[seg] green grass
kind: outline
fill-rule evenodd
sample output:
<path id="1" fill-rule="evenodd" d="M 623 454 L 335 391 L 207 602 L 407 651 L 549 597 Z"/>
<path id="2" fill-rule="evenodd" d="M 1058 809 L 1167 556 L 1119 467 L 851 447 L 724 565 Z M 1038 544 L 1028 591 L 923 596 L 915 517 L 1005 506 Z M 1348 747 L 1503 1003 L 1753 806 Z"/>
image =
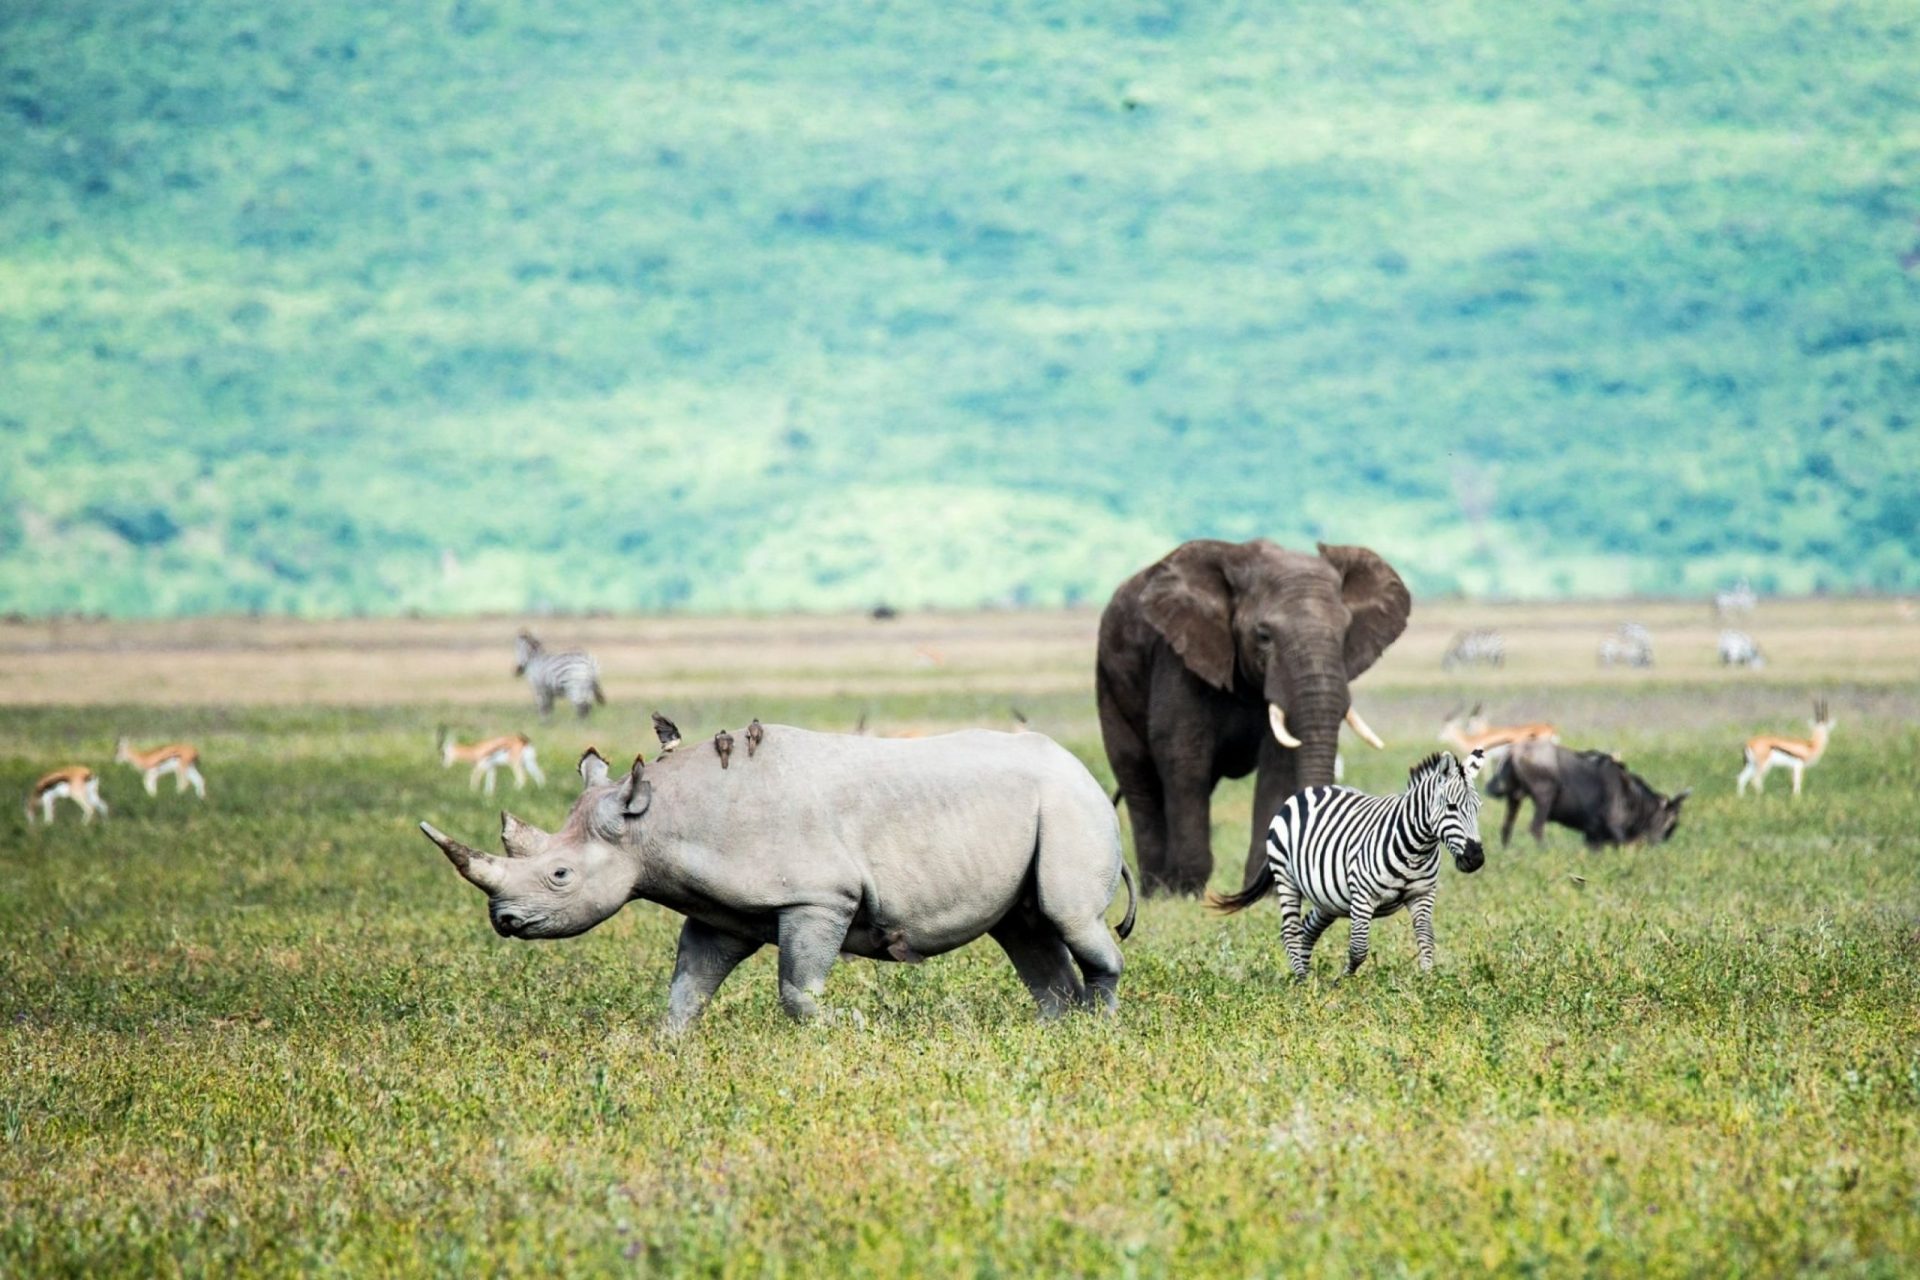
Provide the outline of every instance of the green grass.
<path id="1" fill-rule="evenodd" d="M 1362 975 L 1335 985 L 1345 927 L 1331 932 L 1304 987 L 1285 982 L 1273 909 L 1217 920 L 1191 902 L 1149 902 L 1129 943 L 1120 1019 L 1037 1025 L 1009 967 L 989 942 L 917 967 L 839 966 L 827 997 L 864 1013 L 866 1028 L 794 1028 L 777 1010 L 771 952 L 744 965 L 693 1034 L 675 1043 L 657 1034 L 677 919 L 641 903 L 587 937 L 550 945 L 507 943 L 486 928 L 481 900 L 411 828 L 423 816 L 472 841 L 491 836 L 494 808 L 425 758 L 434 707 L 352 711 L 8 710 L 0 790 L 14 795 L 56 757 L 102 761 L 115 731 L 167 729 L 202 741 L 211 800 L 147 799 L 127 769 L 107 773 L 112 823 L 26 834 L 16 809 L 0 817 L 0 1054 L 0 1272 L 151 1275 L 231 1270 L 584 1274 L 622 1270 L 789 1275 L 1398 1273 L 1910 1274 L 1920 1248 L 1920 850 L 1912 825 L 1920 736 L 1895 717 L 1847 722 L 1801 800 L 1734 801 L 1732 740 L 1694 690 L 1639 695 L 1623 746 L 1656 783 L 1699 786 L 1674 843 L 1588 856 L 1570 833 L 1492 854 L 1479 876 L 1444 875 L 1437 973 L 1417 975 L 1405 917 L 1384 922 Z M 558 818 L 573 793 L 564 761 L 580 741 L 641 743 L 643 711 L 621 706 L 586 732 L 567 724 L 539 736 L 558 786 L 509 801 L 536 822 Z M 1218 796 L 1220 884 L 1231 880 L 1245 828 L 1243 784 Z M 1382 789 L 1423 746 L 1353 760 L 1356 782 Z M 1086 705 L 1073 706 L 1067 740 L 1105 776 Z M 847 702 L 783 704 L 779 719 L 843 725 Z M 678 715 L 695 732 L 746 709 L 729 700 Z M 1419 709 L 1376 691 L 1376 724 Z"/>

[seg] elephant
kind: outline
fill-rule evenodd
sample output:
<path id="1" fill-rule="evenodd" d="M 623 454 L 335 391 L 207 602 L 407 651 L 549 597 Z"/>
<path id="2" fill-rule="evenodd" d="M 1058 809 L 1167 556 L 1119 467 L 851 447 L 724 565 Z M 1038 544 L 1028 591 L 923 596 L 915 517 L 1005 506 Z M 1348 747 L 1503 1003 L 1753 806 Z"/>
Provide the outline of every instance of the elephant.
<path id="1" fill-rule="evenodd" d="M 1103 613 L 1099 628 L 1096 692 L 1104 746 L 1132 824 L 1144 893 L 1200 894 L 1211 876 L 1210 799 L 1218 780 L 1259 770 L 1244 884 L 1255 877 L 1264 861 L 1263 833 L 1282 802 L 1300 788 L 1333 784 L 1338 731 L 1344 719 L 1375 748 L 1383 745 L 1352 706 L 1348 683 L 1367 670 L 1405 629 L 1411 607 L 1410 593 L 1393 567 L 1367 547 L 1318 544 L 1318 554 L 1303 553 L 1258 539 L 1238 544 L 1216 540 L 1190 540 L 1120 584 Z"/>

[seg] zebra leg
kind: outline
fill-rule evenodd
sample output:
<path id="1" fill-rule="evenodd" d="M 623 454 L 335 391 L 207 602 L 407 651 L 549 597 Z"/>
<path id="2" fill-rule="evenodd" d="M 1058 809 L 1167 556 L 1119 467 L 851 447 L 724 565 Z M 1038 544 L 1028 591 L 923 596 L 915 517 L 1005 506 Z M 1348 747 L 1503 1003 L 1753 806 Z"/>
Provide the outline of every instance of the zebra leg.
<path id="1" fill-rule="evenodd" d="M 1281 932 L 1290 967 L 1296 981 L 1305 980 L 1309 973 L 1310 944 L 1305 941 L 1301 917 L 1302 896 L 1298 888 L 1283 876 L 1279 876 L 1276 887 L 1281 915 Z"/>
<path id="2" fill-rule="evenodd" d="M 540 717 L 544 720 L 551 718 L 554 705 L 554 695 L 552 691 L 543 689 L 537 693 L 539 713 Z"/>
<path id="3" fill-rule="evenodd" d="M 1369 897 L 1361 896 L 1352 905 L 1348 964 L 1346 972 L 1348 977 L 1357 972 L 1366 959 L 1369 951 L 1370 926 L 1375 905 Z"/>
<path id="4" fill-rule="evenodd" d="M 1416 944 L 1418 969 L 1423 972 L 1430 972 L 1434 965 L 1433 894 L 1424 894 L 1412 900 L 1410 907 Z"/>
<path id="5" fill-rule="evenodd" d="M 1306 956 L 1309 964 L 1312 952 L 1320 937 L 1332 923 L 1335 916 L 1316 905 L 1305 920 L 1303 928 L 1303 940 Z"/>

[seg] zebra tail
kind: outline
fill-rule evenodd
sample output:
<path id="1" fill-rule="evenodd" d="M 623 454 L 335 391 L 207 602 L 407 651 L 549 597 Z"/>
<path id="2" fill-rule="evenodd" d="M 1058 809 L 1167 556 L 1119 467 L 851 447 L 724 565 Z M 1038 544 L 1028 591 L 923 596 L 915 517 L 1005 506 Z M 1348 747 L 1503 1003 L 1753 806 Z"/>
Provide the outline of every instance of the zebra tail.
<path id="1" fill-rule="evenodd" d="M 1120 863 L 1121 875 L 1128 891 L 1128 908 L 1123 918 L 1116 928 L 1117 936 L 1124 941 L 1129 937 L 1135 924 L 1137 911 L 1137 897 L 1133 874 L 1123 856 Z"/>
<path id="2" fill-rule="evenodd" d="M 1259 872 L 1238 894 L 1221 895 L 1209 890 L 1206 904 L 1213 910 L 1222 914 L 1231 914 L 1245 909 L 1260 900 L 1274 888 L 1275 880 L 1272 864 L 1270 860 L 1263 862 Z"/>
<path id="3" fill-rule="evenodd" d="M 602 705 L 606 705 L 607 700 L 601 687 L 597 675 L 594 680 L 592 690 L 594 698 L 597 704 Z"/>
<path id="4" fill-rule="evenodd" d="M 1117 785 L 1110 796 L 1110 802 L 1113 807 L 1117 809 L 1123 798 L 1123 790 Z"/>

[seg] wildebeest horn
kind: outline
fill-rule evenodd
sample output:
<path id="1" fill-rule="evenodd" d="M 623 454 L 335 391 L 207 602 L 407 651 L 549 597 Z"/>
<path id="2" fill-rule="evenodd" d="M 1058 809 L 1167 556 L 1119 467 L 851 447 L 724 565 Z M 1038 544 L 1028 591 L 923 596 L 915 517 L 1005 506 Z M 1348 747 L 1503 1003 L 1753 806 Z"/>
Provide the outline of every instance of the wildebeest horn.
<path id="1" fill-rule="evenodd" d="M 473 849 L 450 838 L 425 821 L 418 824 L 423 833 L 443 851 L 463 877 L 476 886 L 491 894 L 499 887 L 503 879 L 501 860 Z"/>
<path id="2" fill-rule="evenodd" d="M 1287 730 L 1284 711 L 1277 704 L 1269 702 L 1269 725 L 1274 738 L 1283 746 L 1296 749 L 1303 744 Z"/>
<path id="3" fill-rule="evenodd" d="M 509 858 L 521 858 L 535 856 L 544 851 L 551 835 L 523 821 L 503 810 L 501 814 L 501 835 L 503 847 Z"/>
<path id="4" fill-rule="evenodd" d="M 1374 731 L 1368 726 L 1355 707 L 1350 705 L 1345 717 L 1346 721 L 1361 738 L 1376 749 L 1384 749 L 1384 743 Z"/>

